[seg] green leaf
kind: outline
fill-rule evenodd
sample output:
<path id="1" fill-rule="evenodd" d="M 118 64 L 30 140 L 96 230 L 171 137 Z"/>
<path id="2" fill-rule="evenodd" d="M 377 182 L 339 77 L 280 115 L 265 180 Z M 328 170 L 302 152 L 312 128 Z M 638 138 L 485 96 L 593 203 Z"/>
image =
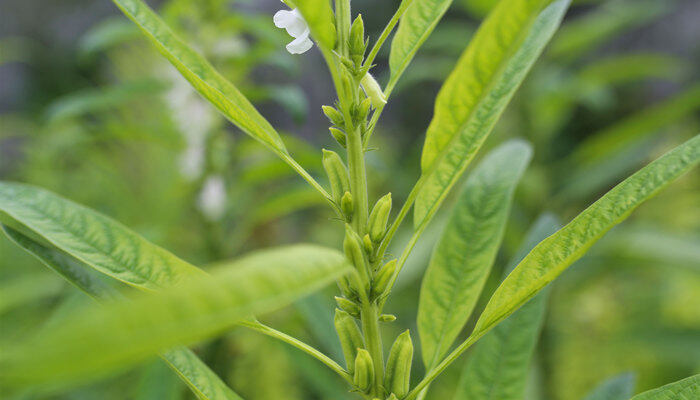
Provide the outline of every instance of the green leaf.
<path id="1" fill-rule="evenodd" d="M 390 91 L 408 66 L 417 51 L 430 35 L 451 4 L 453 0 L 403 0 L 400 7 L 408 7 L 401 19 L 395 35 L 392 41 L 389 59 L 390 73 L 390 82 L 387 87 L 389 92 Z"/>
<path id="2" fill-rule="evenodd" d="M 531 159 L 532 148 L 524 141 L 512 141 L 501 146 L 487 155 L 467 181 L 440 240 L 435 248 L 421 287 L 417 321 L 421 342 L 424 365 L 429 368 L 435 365 L 448 350 L 468 319 L 479 297 L 491 269 L 503 236 L 515 187 Z"/>
<path id="3" fill-rule="evenodd" d="M 334 21 L 334 14 L 331 8 L 329 0 L 295 0 L 294 2 L 309 26 L 312 35 L 324 50 L 330 50 L 334 49 L 336 41 L 336 31 Z"/>
<path id="4" fill-rule="evenodd" d="M 113 300 L 120 299 L 121 295 L 111 287 L 107 285 L 94 274 L 89 274 L 89 267 L 75 259 L 55 249 L 43 246 L 9 227 L 2 225 L 3 231 L 13 242 L 34 256 L 51 269 L 59 274 L 76 287 L 97 300 Z M 241 398 L 236 394 L 205 364 L 190 350 L 185 348 L 176 348 L 163 353 L 161 357 L 176 374 L 186 383 L 200 400 L 240 400 Z"/>
<path id="5" fill-rule="evenodd" d="M 428 129 L 421 160 L 422 178 L 422 188 L 416 200 L 414 212 L 414 226 L 419 226 L 430 219 L 483 143 L 522 80 L 558 26 L 569 4 L 569 0 L 557 0 L 543 10 L 546 0 L 503 0 L 480 27 L 438 95 L 433 119 Z"/>
<path id="6" fill-rule="evenodd" d="M 634 396 L 631 400 L 692 400 L 700 397 L 700 374 L 698 374 L 684 379 Z"/>
<path id="7" fill-rule="evenodd" d="M 0 350 L 0 382 L 6 386 L 25 386 L 44 383 L 56 385 L 65 384 L 119 369 L 143 360 L 155 353 L 182 344 L 189 344 L 215 335 L 253 314 L 267 312 L 285 305 L 333 281 L 351 270 L 343 254 L 335 250 L 309 245 L 297 245 L 254 253 L 219 269 L 215 275 L 199 277 L 155 293 L 143 293 L 127 301 L 112 302 L 102 307 L 87 308 L 64 320 L 50 331 L 39 334 Z M 186 369 L 187 365 L 171 359 L 180 368 Z"/>
<path id="8" fill-rule="evenodd" d="M 169 252 L 149 242 L 124 226 L 94 211 L 45 190 L 28 185 L 0 181 L 0 222 L 5 224 L 44 244 L 49 244 L 103 273 L 128 284 L 142 289 L 155 290 L 169 286 L 192 277 L 203 275 L 203 271 L 180 259 Z"/>
<path id="9" fill-rule="evenodd" d="M 223 114 L 240 129 L 278 154 L 287 154 L 286 149 L 281 139 L 276 131 L 241 92 L 218 72 L 214 68 L 206 59 L 179 39 L 158 15 L 141 0 L 112 0 L 126 16 L 136 23 L 158 49 L 193 86 L 202 96 L 208 100 Z"/>
<path id="10" fill-rule="evenodd" d="M 672 150 L 631 176 L 611 190 L 589 207 L 563 228 L 536 246 L 504 281 L 495 292 L 478 321 L 472 334 L 473 339 L 478 338 L 509 315 L 562 273 L 567 268 L 580 257 L 611 228 L 626 219 L 636 207 L 656 194 L 678 177 L 692 168 L 700 162 L 700 134 Z"/>
<path id="11" fill-rule="evenodd" d="M 636 381 L 635 373 L 625 373 L 611 378 L 605 381 L 598 386 L 585 397 L 584 400 L 629 400 L 633 393 Z"/>
<path id="12" fill-rule="evenodd" d="M 539 335 L 544 316 L 547 296 L 545 292 L 539 294 L 486 335 L 475 347 L 465 367 L 454 399 L 487 400 L 518 400 L 523 398 L 531 360 Z M 504 275 L 510 273 L 520 260 L 539 242 L 556 231 L 559 226 L 557 219 L 549 214 L 545 214 L 536 221 L 514 258 L 505 271 Z"/>

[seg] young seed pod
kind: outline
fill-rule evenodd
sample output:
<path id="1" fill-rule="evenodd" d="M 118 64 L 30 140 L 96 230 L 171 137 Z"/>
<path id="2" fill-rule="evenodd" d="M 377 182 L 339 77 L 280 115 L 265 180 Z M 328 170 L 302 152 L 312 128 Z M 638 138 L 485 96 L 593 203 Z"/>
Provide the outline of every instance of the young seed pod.
<path id="1" fill-rule="evenodd" d="M 409 331 L 407 330 L 398 336 L 391 348 L 386 366 L 386 372 L 384 384 L 387 391 L 395 394 L 398 398 L 402 398 L 406 396 L 410 388 L 410 375 L 413 352 L 413 345 L 411 340 Z"/>
<path id="2" fill-rule="evenodd" d="M 386 400 L 398 400 L 398 399 L 394 393 L 391 393 L 389 397 L 386 398 Z"/>
<path id="3" fill-rule="evenodd" d="M 350 299 L 357 299 L 357 292 L 352 286 L 348 277 L 346 276 L 341 276 L 337 282 L 342 294 Z"/>
<path id="4" fill-rule="evenodd" d="M 354 208 L 353 200 L 352 196 L 349 191 L 346 191 L 344 195 L 341 198 L 340 204 L 341 206 L 341 210 L 345 216 L 347 221 L 351 221 L 353 216 Z"/>
<path id="5" fill-rule="evenodd" d="M 360 306 L 354 302 L 345 298 L 336 296 L 335 297 L 336 302 L 340 309 L 346 312 L 355 318 L 359 318 L 360 314 Z"/>
<path id="6" fill-rule="evenodd" d="M 360 121 L 365 121 L 367 118 L 371 105 L 371 100 L 368 96 L 359 104 L 358 119 Z"/>
<path id="7" fill-rule="evenodd" d="M 374 250 L 373 242 L 370 238 L 369 234 L 365 234 L 363 238 L 363 246 L 365 251 L 368 255 L 372 255 Z"/>
<path id="8" fill-rule="evenodd" d="M 367 350 L 363 349 L 358 349 L 355 361 L 354 381 L 354 385 L 363 392 L 367 392 L 371 387 L 374 377 L 374 368 L 371 356 Z"/>
<path id="9" fill-rule="evenodd" d="M 357 349 L 364 347 L 364 341 L 360 330 L 353 317 L 346 312 L 336 308 L 335 313 L 334 322 L 335 328 L 339 337 L 341 345 L 346 362 L 347 368 L 350 373 L 354 373 L 355 361 L 357 354 Z"/>
<path id="10" fill-rule="evenodd" d="M 340 204 L 343 194 L 350 190 L 350 186 L 347 168 L 345 166 L 339 155 L 335 152 L 324 149 L 322 151 L 323 154 L 322 163 L 328 177 L 331 187 L 331 194 L 335 202 Z"/>
<path id="11" fill-rule="evenodd" d="M 386 97 L 380 86 L 374 78 L 373 78 L 368 71 L 362 78 L 360 82 L 365 92 L 370 99 L 373 107 L 378 108 L 382 106 L 387 103 Z"/>
<path id="12" fill-rule="evenodd" d="M 381 322 L 392 322 L 396 320 L 396 316 L 391 314 L 383 314 L 379 316 L 378 320 Z"/>
<path id="13" fill-rule="evenodd" d="M 364 26 L 363 19 L 360 13 L 353 22 L 350 31 L 349 48 L 351 56 L 363 58 L 366 49 L 366 45 L 364 31 Z"/>
<path id="14" fill-rule="evenodd" d="M 344 126 L 344 118 L 341 112 L 331 106 L 323 105 L 322 107 L 322 111 L 333 125 L 341 127 Z"/>
<path id="15" fill-rule="evenodd" d="M 361 273 L 365 273 L 365 261 L 363 249 L 360 240 L 358 236 L 352 229 L 350 225 L 346 224 L 346 231 L 343 246 L 346 256 L 352 263 Z"/>
<path id="16" fill-rule="evenodd" d="M 347 140 L 345 132 L 340 129 L 334 127 L 330 127 L 329 129 L 330 133 L 334 138 L 343 148 L 347 148 Z"/>
<path id="17" fill-rule="evenodd" d="M 370 237 L 373 242 L 378 243 L 383 239 L 386 229 L 387 222 L 392 208 L 392 202 L 391 193 L 388 194 L 379 199 L 371 211 L 368 222 L 368 228 Z"/>
<path id="18" fill-rule="evenodd" d="M 393 259 L 380 268 L 375 277 L 373 283 L 372 292 L 373 296 L 378 297 L 384 294 L 384 293 L 388 288 L 388 286 L 395 272 L 397 265 L 397 260 Z"/>

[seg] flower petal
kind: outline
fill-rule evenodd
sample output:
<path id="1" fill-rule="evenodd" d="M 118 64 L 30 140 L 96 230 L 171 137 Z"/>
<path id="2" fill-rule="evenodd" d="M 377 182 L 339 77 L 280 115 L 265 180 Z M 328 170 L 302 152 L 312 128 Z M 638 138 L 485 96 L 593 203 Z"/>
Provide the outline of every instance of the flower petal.
<path id="1" fill-rule="evenodd" d="M 285 48 L 292 54 L 301 54 L 309 50 L 313 45 L 312 41 L 308 37 L 308 33 L 307 35 L 301 36 L 288 44 Z"/>
<path id="2" fill-rule="evenodd" d="M 296 18 L 296 14 L 293 13 L 293 11 L 283 10 L 279 10 L 273 17 L 273 21 L 276 27 L 281 28 L 286 28 Z"/>

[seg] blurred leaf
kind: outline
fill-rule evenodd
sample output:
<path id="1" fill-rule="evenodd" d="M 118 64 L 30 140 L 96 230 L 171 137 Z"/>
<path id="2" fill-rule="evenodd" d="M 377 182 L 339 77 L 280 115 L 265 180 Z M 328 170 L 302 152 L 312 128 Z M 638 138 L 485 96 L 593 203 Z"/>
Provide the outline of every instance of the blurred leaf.
<path id="1" fill-rule="evenodd" d="M 434 366 L 449 349 L 467 321 L 481 293 L 494 261 L 503 236 L 515 187 L 531 159 L 532 149 L 525 141 L 511 141 L 490 152 L 469 177 L 434 252 L 422 283 L 419 302 L 417 322 L 420 335 L 424 365 L 428 368 Z"/>
<path id="2" fill-rule="evenodd" d="M 570 60 L 579 57 L 608 40 L 613 36 L 627 29 L 641 25 L 669 11 L 671 2 L 661 2 L 653 0 L 641 0 L 619 1 L 607 1 L 595 10 L 564 25 L 548 52 L 551 56 Z"/>
<path id="3" fill-rule="evenodd" d="M 700 162 L 700 134 L 692 139 L 674 149 L 642 169 L 612 189 L 563 228 L 536 246 L 504 281 L 493 295 L 476 324 L 471 338 L 478 338 L 508 316 L 558 276 L 580 257 L 611 228 L 624 220 L 642 203 L 656 194 L 678 177 L 691 169 Z"/>
<path id="4" fill-rule="evenodd" d="M 333 11 L 330 6 L 330 2 L 326 0 L 294 0 L 294 2 L 303 16 L 309 26 L 313 37 L 326 52 L 334 49 L 336 41 L 336 31 Z"/>
<path id="5" fill-rule="evenodd" d="M 632 373 L 625 373 L 611 378 L 603 382 L 587 395 L 583 400 L 629 400 L 633 393 L 636 381 L 636 376 Z"/>
<path id="6" fill-rule="evenodd" d="M 77 260 L 55 249 L 45 247 L 16 231 L 3 225 L 3 231 L 13 242 L 34 256 L 48 267 L 62 276 L 69 282 L 93 298 L 101 301 L 123 299 L 119 292 L 107 285 L 96 276 L 89 273 L 89 267 Z M 164 352 L 161 356 L 165 362 L 169 365 L 192 390 L 199 400 L 240 400 L 240 397 L 227 387 L 225 383 L 189 349 L 179 348 Z M 60 321 L 56 321 L 45 330 L 49 335 L 53 329 L 70 320 L 66 318 Z"/>
<path id="7" fill-rule="evenodd" d="M 178 400 L 182 399 L 182 394 L 180 390 L 181 386 L 178 379 L 166 365 L 160 362 L 153 362 L 144 368 L 140 381 L 137 386 L 136 392 L 134 396 L 134 400 L 161 400 L 165 399 L 172 400 Z"/>
<path id="8" fill-rule="evenodd" d="M 79 47 L 83 56 L 91 56 L 99 52 L 105 51 L 116 45 L 124 43 L 140 37 L 138 29 L 131 23 L 120 18 L 110 18 L 99 22 L 90 29 L 80 40 Z"/>
<path id="9" fill-rule="evenodd" d="M 668 400 L 673 399 L 684 400 L 697 399 L 700 395 L 700 375 L 695 375 L 679 381 L 634 396 L 631 400 Z"/>
<path id="10" fill-rule="evenodd" d="M 497 326 L 482 339 L 477 344 L 466 364 L 454 400 L 462 399 L 479 400 L 522 400 L 529 372 L 530 362 L 536 346 L 545 312 L 547 293 L 542 292 Z M 560 225 L 556 218 L 550 214 L 545 214 L 536 221 L 518 250 L 514 258 L 505 269 L 504 276 L 508 275 L 529 251 L 541 241 L 556 231 Z"/>
<path id="11" fill-rule="evenodd" d="M 0 381 L 6 386 L 19 387 L 44 383 L 57 385 L 66 384 L 103 374 L 142 361 L 151 355 L 177 345 L 195 342 L 221 332 L 235 323 L 253 314 L 267 312 L 285 305 L 331 282 L 350 270 L 344 255 L 337 251 L 313 245 L 296 245 L 258 252 L 232 262 L 212 276 L 202 276 L 163 290 L 156 294 L 145 293 L 128 301 L 112 302 L 100 308 L 88 308 L 65 320 L 49 332 L 31 337 L 20 343 L 14 343 L 0 352 Z"/>
<path id="12" fill-rule="evenodd" d="M 399 7 L 408 7 L 401 19 L 399 25 L 392 41 L 389 59 L 390 72 L 390 80 L 385 91 L 391 91 L 404 71 L 408 66 L 419 48 L 426 40 L 447 10 L 451 4 L 453 0 L 403 0 Z"/>
<path id="13" fill-rule="evenodd" d="M 279 155 L 286 155 L 287 151 L 281 139 L 276 131 L 239 90 L 216 71 L 206 59 L 182 42 L 160 18 L 141 0 L 112 0 L 131 20 L 135 22 L 156 46 L 161 53 L 170 61 L 201 95 L 208 100 L 232 122 L 243 131 Z"/>
<path id="14" fill-rule="evenodd" d="M 44 245 L 55 247 L 101 272 L 130 285 L 144 289 L 155 290 L 166 287 L 191 277 L 203 275 L 202 271 L 165 250 L 147 241 L 126 227 L 98 213 L 45 190 L 28 185 L 0 181 L 0 221 Z"/>
<path id="15" fill-rule="evenodd" d="M 657 53 L 636 53 L 610 56 L 590 63 L 578 71 L 578 78 L 586 85 L 608 85 L 624 83 L 648 79 L 664 79 L 672 81 L 680 81 L 689 69 L 687 63 L 679 57 Z"/>
<path id="16" fill-rule="evenodd" d="M 499 0 L 460 0 L 459 4 L 464 8 L 475 16 L 482 17 L 488 14 L 497 4 Z"/>
<path id="17" fill-rule="evenodd" d="M 54 296 L 60 293 L 63 288 L 62 282 L 53 276 L 45 274 L 32 274 L 1 282 L 0 285 L 0 314 L 24 304 Z"/>
<path id="18" fill-rule="evenodd" d="M 421 162 L 423 186 L 416 200 L 414 212 L 414 226 L 419 226 L 433 215 L 489 134 L 505 107 L 559 24 L 569 4 L 569 0 L 558 0 L 542 10 L 547 1 L 519 0 L 505 0 L 498 6 L 481 26 L 438 95 L 435 105 L 435 114 L 427 132 Z"/>

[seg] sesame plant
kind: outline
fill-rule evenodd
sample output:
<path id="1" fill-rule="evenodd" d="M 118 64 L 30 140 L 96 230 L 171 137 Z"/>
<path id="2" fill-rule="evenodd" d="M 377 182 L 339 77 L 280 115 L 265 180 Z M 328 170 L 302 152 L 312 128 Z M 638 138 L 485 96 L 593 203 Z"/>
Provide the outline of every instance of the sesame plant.
<path id="1" fill-rule="evenodd" d="M 6 236 L 97 302 L 16 343 L 1 343 L 0 384 L 5 391 L 57 390 L 134 365 L 156 354 L 177 373 L 199 399 L 241 399 L 187 346 L 239 326 L 276 338 L 314 357 L 342 379 L 358 399 L 424 399 L 441 374 L 473 346 L 455 399 L 521 399 L 530 359 L 544 312 L 547 285 L 561 274 L 609 230 L 626 219 L 633 210 L 700 162 L 700 136 L 695 136 L 622 181 L 562 228 L 547 214 L 538 220 L 464 341 L 460 339 L 490 273 L 504 233 L 515 188 L 530 159 L 533 148 L 522 140 L 507 141 L 485 155 L 463 183 L 423 278 L 416 321 L 418 335 L 406 330 L 384 346 L 381 324 L 404 323 L 391 314 L 391 291 L 409 256 L 483 144 L 505 107 L 558 27 L 570 0 L 501 0 L 477 30 L 439 92 L 423 146 L 419 177 L 399 207 L 394 207 L 391 192 L 369 193 L 365 157 L 381 116 L 398 81 L 450 5 L 449 0 L 403 0 L 377 39 L 367 39 L 361 15 L 353 15 L 350 0 L 286 0 L 287 9 L 275 13 L 273 23 L 294 37 L 285 47 L 291 54 L 302 54 L 316 46 L 324 58 L 337 95 L 335 104 L 322 106 L 338 148 L 320 152 L 329 185 L 324 186 L 295 159 L 277 131 L 239 90 L 177 36 L 142 0 L 113 0 L 192 86 L 233 124 L 277 156 L 314 189 L 328 206 L 329 223 L 344 231 L 342 250 L 304 243 L 261 250 L 205 271 L 183 260 L 109 218 L 45 190 L 20 183 L 0 182 L 0 220 Z M 255 316 L 280 308 L 335 281 L 339 287 L 334 322 L 345 360 L 336 360 L 307 343 L 260 322 Z M 638 400 L 695 398 L 700 394 L 700 374 L 633 397 Z M 377 56 L 391 35 L 388 82 L 383 86 L 371 75 Z M 387 251 L 400 227 L 412 221 L 411 238 L 396 258 Z M 412 376 L 412 365 L 421 360 L 425 374 Z M 414 344 L 420 343 L 420 357 L 414 357 Z"/>

